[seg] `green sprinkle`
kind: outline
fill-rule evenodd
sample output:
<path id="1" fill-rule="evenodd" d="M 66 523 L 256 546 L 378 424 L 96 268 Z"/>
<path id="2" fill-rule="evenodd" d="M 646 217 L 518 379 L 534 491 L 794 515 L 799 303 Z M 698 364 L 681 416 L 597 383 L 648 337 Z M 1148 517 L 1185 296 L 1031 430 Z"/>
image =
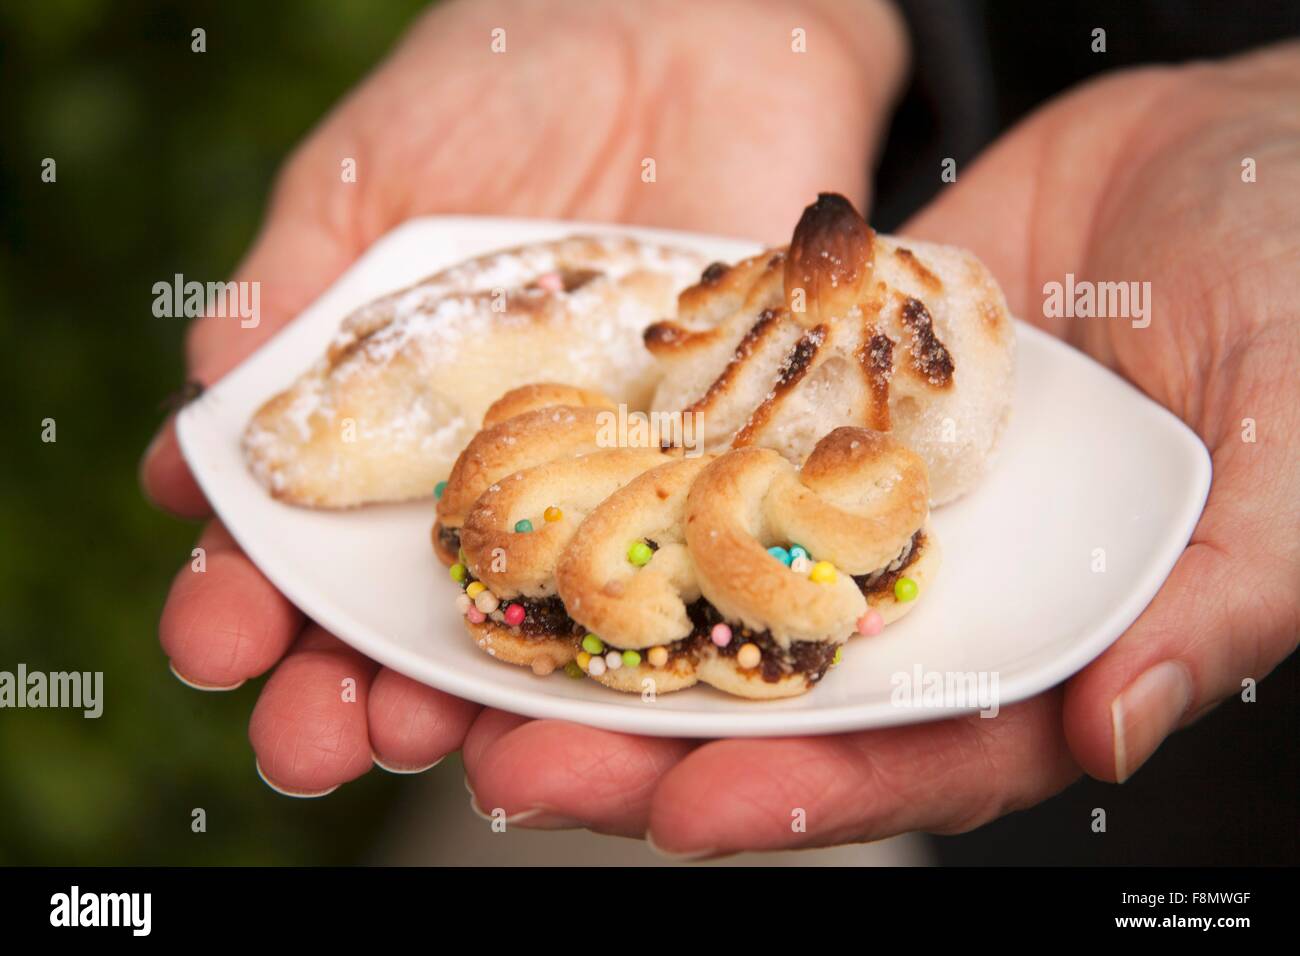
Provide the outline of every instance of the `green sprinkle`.
<path id="1" fill-rule="evenodd" d="M 836 666 L 841 663 L 843 654 L 843 646 L 838 646 L 832 661 L 832 666 Z"/>
<path id="2" fill-rule="evenodd" d="M 434 493 L 436 499 L 441 499 L 447 486 L 447 481 L 443 480 L 438 482 L 435 486 Z"/>
<path id="3" fill-rule="evenodd" d="M 458 583 L 464 583 L 468 577 L 468 571 L 464 564 L 457 563 L 450 566 L 449 573 L 452 580 Z"/>
<path id="4" fill-rule="evenodd" d="M 603 642 L 598 636 L 592 633 L 588 633 L 583 639 L 581 645 L 584 650 L 593 655 L 603 654 L 605 648 Z"/>
<path id="5" fill-rule="evenodd" d="M 630 546 L 628 550 L 627 555 L 629 562 L 636 566 L 640 567 L 649 563 L 654 553 L 652 549 L 643 541 L 637 541 Z"/>
<path id="6" fill-rule="evenodd" d="M 916 599 L 918 592 L 918 585 L 913 579 L 906 577 L 900 577 L 896 582 L 894 588 L 894 593 L 897 600 L 901 602 L 906 602 Z"/>
<path id="7" fill-rule="evenodd" d="M 522 519 L 517 521 L 514 527 L 515 532 L 521 533 L 532 532 L 533 530 L 533 525 L 529 519 Z"/>
<path id="8" fill-rule="evenodd" d="M 639 666 L 641 662 L 641 656 L 637 651 L 631 650 L 625 650 L 622 654 L 622 659 L 625 666 L 632 668 Z"/>
<path id="9" fill-rule="evenodd" d="M 571 660 L 565 664 L 564 670 L 568 677 L 574 679 L 579 679 L 583 677 L 584 673 L 582 669 L 576 662 Z"/>
<path id="10" fill-rule="evenodd" d="M 796 544 L 792 544 L 789 550 L 790 555 L 792 560 L 799 557 L 805 557 L 810 558 L 809 552 L 802 545 Z"/>

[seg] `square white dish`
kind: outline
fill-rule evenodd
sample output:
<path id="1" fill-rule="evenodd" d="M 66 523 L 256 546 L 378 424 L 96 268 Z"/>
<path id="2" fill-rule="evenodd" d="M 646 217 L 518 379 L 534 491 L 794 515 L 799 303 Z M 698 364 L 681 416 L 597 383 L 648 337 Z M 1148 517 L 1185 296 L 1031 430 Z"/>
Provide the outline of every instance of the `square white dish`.
<path id="1" fill-rule="evenodd" d="M 433 500 L 336 512 L 309 510 L 277 502 L 252 478 L 241 457 L 240 436 L 252 412 L 321 355 L 343 317 L 358 305 L 461 260 L 490 250 L 580 232 L 622 233 L 694 247 L 719 260 L 732 260 L 757 251 L 751 242 L 607 225 L 490 218 L 432 217 L 409 221 L 378 241 L 308 309 L 259 351 L 183 410 L 177 424 L 182 451 L 219 517 L 262 572 L 307 615 L 372 659 L 443 691 L 524 715 L 572 720 L 620 731 L 672 737 L 769 736 L 839 732 L 943 718 L 981 708 L 978 702 L 933 709 L 899 705 L 897 695 L 915 675 L 995 674 L 999 706 L 1034 695 L 1070 677 L 1108 647 L 1149 603 L 1188 541 L 1208 494 L 1211 462 L 1204 446 L 1184 424 L 1112 373 L 1050 336 L 1019 322 L 1015 409 L 992 472 L 970 496 L 935 511 L 930 521 L 945 555 L 937 579 L 913 612 L 874 638 L 855 638 L 845 648 L 843 662 L 802 698 L 767 702 L 741 700 L 701 686 L 648 701 L 557 673 L 547 677 L 497 662 L 473 646 L 453 605 L 457 589 L 430 549 Z"/>

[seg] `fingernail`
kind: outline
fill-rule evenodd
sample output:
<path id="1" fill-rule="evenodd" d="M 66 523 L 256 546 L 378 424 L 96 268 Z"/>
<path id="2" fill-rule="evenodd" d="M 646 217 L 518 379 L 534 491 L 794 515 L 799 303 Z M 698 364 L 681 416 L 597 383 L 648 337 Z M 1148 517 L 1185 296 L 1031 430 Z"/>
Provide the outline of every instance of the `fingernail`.
<path id="1" fill-rule="evenodd" d="M 151 494 L 145 477 L 153 458 L 157 453 L 164 439 L 171 418 L 170 414 L 158 428 L 143 453 L 138 464 L 137 477 L 139 487 L 146 501 L 155 508 L 160 507 Z"/>
<path id="2" fill-rule="evenodd" d="M 186 676 L 179 672 L 173 663 L 169 660 L 169 668 L 174 676 L 182 683 L 191 688 L 206 692 L 223 692 L 232 691 L 242 686 L 247 680 L 241 680 L 235 683 L 227 685 L 219 685 L 201 682 Z"/>
<path id="3" fill-rule="evenodd" d="M 567 830 L 584 828 L 585 824 L 581 821 L 554 812 L 544 807 L 535 807 L 507 818 L 507 824 L 527 824 L 526 829 L 549 830 Z"/>
<path id="4" fill-rule="evenodd" d="M 1116 780 L 1125 782 L 1148 760 L 1164 739 L 1178 727 L 1192 700 L 1192 686 L 1189 672 L 1183 664 L 1175 661 L 1166 661 L 1151 667 L 1134 680 L 1112 703 L 1112 725 Z"/>
<path id="5" fill-rule="evenodd" d="M 423 773 L 435 767 L 445 759 L 445 755 L 424 766 L 412 767 L 403 767 L 385 763 L 372 750 L 372 761 L 379 768 L 389 773 L 401 775 L 411 775 Z"/>
<path id="6" fill-rule="evenodd" d="M 644 837 L 648 846 L 656 855 L 675 862 L 691 862 L 707 858 L 716 855 L 717 851 L 711 848 L 691 851 L 669 851 L 660 846 L 655 842 L 652 832 L 647 830 Z"/>
<path id="7" fill-rule="evenodd" d="M 282 795 L 298 799 L 311 799 L 325 796 L 338 789 L 338 785 L 319 791 L 311 791 L 291 790 L 283 787 L 271 781 L 260 766 L 260 762 L 255 760 L 256 771 L 261 780 L 272 790 Z"/>

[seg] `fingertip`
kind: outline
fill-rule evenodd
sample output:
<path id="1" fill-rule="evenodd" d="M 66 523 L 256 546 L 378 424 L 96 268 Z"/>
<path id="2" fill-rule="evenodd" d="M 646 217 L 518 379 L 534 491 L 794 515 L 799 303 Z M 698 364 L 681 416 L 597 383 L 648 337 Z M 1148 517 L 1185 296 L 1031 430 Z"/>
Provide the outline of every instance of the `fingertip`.
<path id="1" fill-rule="evenodd" d="M 413 680 L 385 667 L 375 676 L 368 695 L 367 714 L 373 761 L 382 769 L 395 773 L 417 773 L 432 768 L 449 753 L 459 749 L 480 707 Z"/>
<path id="2" fill-rule="evenodd" d="M 315 795 L 366 774 L 373 765 L 366 718 L 367 696 L 376 665 L 332 639 L 329 643 L 309 642 L 306 648 L 293 650 L 277 668 L 264 687 L 250 719 L 249 738 L 256 755 L 260 773 L 277 789 L 294 794 Z"/>
<path id="3" fill-rule="evenodd" d="M 690 750 L 691 742 L 662 738 L 642 738 L 556 720 L 536 720 L 522 723 L 483 746 L 481 740 L 475 744 L 479 751 L 466 765 L 471 787 L 482 807 L 500 808 L 523 826 L 553 828 L 584 826 L 603 833 L 640 837 L 646 832 L 651 796 L 662 775 Z"/>
<path id="4" fill-rule="evenodd" d="M 302 626 L 302 615 L 256 568 L 242 553 L 207 544 L 209 535 L 200 542 L 206 549 L 202 571 L 192 563 L 180 569 L 168 594 L 159 623 L 159 640 L 178 678 L 191 685 L 205 689 L 226 689 L 265 672 L 281 658 Z"/>
<path id="5" fill-rule="evenodd" d="M 176 434 L 174 414 L 168 418 L 145 450 L 139 469 L 139 481 L 144 496 L 154 506 L 183 518 L 196 519 L 211 515 L 211 509 L 182 455 Z"/>

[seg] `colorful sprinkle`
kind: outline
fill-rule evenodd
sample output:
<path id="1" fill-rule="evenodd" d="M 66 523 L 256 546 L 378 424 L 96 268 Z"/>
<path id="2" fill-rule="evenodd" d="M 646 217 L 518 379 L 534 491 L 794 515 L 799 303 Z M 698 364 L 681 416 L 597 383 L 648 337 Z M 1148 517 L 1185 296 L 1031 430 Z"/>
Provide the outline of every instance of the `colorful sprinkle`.
<path id="1" fill-rule="evenodd" d="M 515 523 L 514 530 L 518 533 L 525 533 L 533 531 L 533 525 L 529 519 L 521 519 Z"/>
<path id="2" fill-rule="evenodd" d="M 793 572 L 800 574 L 805 574 L 809 573 L 812 567 L 812 562 L 807 556 L 801 555 L 793 558 L 790 567 Z"/>
<path id="3" fill-rule="evenodd" d="M 563 517 L 563 512 L 559 507 L 553 506 L 549 506 L 544 510 L 543 517 L 546 522 L 551 523 L 560 521 Z"/>
<path id="4" fill-rule="evenodd" d="M 522 624 L 525 618 L 525 610 L 521 604 L 513 603 L 506 607 L 504 614 L 504 622 L 511 627 L 517 627 Z"/>
<path id="5" fill-rule="evenodd" d="M 641 664 L 641 656 L 636 650 L 626 650 L 622 652 L 621 658 L 623 665 L 633 669 Z"/>
<path id="6" fill-rule="evenodd" d="M 592 659 L 592 655 L 584 651 L 577 653 L 576 660 L 579 667 L 586 671 Z"/>
<path id="7" fill-rule="evenodd" d="M 836 651 L 831 663 L 831 666 L 837 666 L 842 662 L 843 654 L 843 645 L 836 647 Z"/>
<path id="8" fill-rule="evenodd" d="M 654 667 L 662 667 L 667 664 L 669 657 L 669 653 L 666 647 L 662 646 L 655 646 L 650 649 L 647 656 L 650 664 Z"/>
<path id="9" fill-rule="evenodd" d="M 897 600 L 901 602 L 908 602 L 916 598 L 919 590 L 917 583 L 912 579 L 908 577 L 901 577 L 895 582 L 894 589 L 894 593 Z"/>
<path id="10" fill-rule="evenodd" d="M 831 562 L 822 560 L 815 563 L 812 567 L 809 574 L 810 579 L 816 583 L 827 584 L 834 583 L 837 577 L 837 573 L 834 566 Z"/>
<path id="11" fill-rule="evenodd" d="M 606 654 L 604 658 L 606 665 L 609 670 L 616 670 L 622 667 L 623 663 L 622 657 L 618 651 L 612 650 Z"/>
<path id="12" fill-rule="evenodd" d="M 601 657 L 592 657 L 589 662 L 587 670 L 590 675 L 594 677 L 602 676 L 606 672 L 607 668 L 605 659 Z"/>
<path id="13" fill-rule="evenodd" d="M 499 600 L 492 591 L 483 588 L 474 599 L 475 606 L 481 612 L 485 614 L 490 614 L 498 609 L 500 603 Z"/>
<path id="14" fill-rule="evenodd" d="M 535 280 L 538 287 L 544 290 L 554 292 L 559 292 L 563 290 L 563 277 L 558 273 L 554 272 L 550 272 L 541 275 Z"/>
<path id="15" fill-rule="evenodd" d="M 564 670 L 567 676 L 572 679 L 579 679 L 583 677 L 582 667 L 572 660 L 565 664 Z"/>
<path id="16" fill-rule="evenodd" d="M 486 615 L 475 607 L 470 607 L 466 613 L 467 620 L 474 624 L 482 624 L 486 619 Z"/>
<path id="17" fill-rule="evenodd" d="M 530 665 L 534 673 L 539 676 L 545 676 L 551 673 L 555 668 L 555 663 L 549 656 L 543 655 L 534 659 Z"/>
<path id="18" fill-rule="evenodd" d="M 884 627 L 883 617 L 876 609 L 870 609 L 862 616 L 857 621 L 857 632 L 865 636 L 874 636 L 880 633 Z"/>
<path id="19" fill-rule="evenodd" d="M 487 589 L 486 586 L 477 581 L 473 581 L 466 586 L 465 594 L 472 600 L 476 598 L 478 594 Z"/>
<path id="20" fill-rule="evenodd" d="M 459 613 L 464 616 L 473 604 L 472 600 L 468 597 L 466 593 L 457 594 L 456 602 L 456 606 Z"/>
<path id="21" fill-rule="evenodd" d="M 768 553 L 787 567 L 791 564 L 792 556 L 788 550 L 779 546 L 768 547 Z"/>
<path id="22" fill-rule="evenodd" d="M 436 499 L 440 499 L 442 498 L 447 486 L 447 480 L 437 482 L 434 488 L 434 494 Z"/>
<path id="23" fill-rule="evenodd" d="M 792 558 L 800 558 L 798 557 L 810 558 L 810 554 L 803 546 L 796 544 L 792 544 L 789 550 Z"/>
<path id="24" fill-rule="evenodd" d="M 464 564 L 456 563 L 449 568 L 449 574 L 452 580 L 458 583 L 464 583 L 468 576 L 468 571 Z"/>
<path id="25" fill-rule="evenodd" d="M 752 669 L 757 667 L 761 662 L 762 655 L 758 646 L 752 643 L 746 643 L 739 648 L 737 655 L 737 662 L 742 669 Z"/>
<path id="26" fill-rule="evenodd" d="M 588 633 L 582 640 L 581 645 L 586 652 L 593 655 L 604 653 L 605 648 L 601 639 L 596 635 L 592 633 Z"/>
<path id="27" fill-rule="evenodd" d="M 727 647 L 730 643 L 732 639 L 732 630 L 726 623 L 718 623 L 712 628 L 711 635 L 711 639 L 714 644 L 719 647 Z"/>
<path id="28" fill-rule="evenodd" d="M 457 558 L 458 562 L 462 564 L 467 564 L 467 559 L 463 547 L 458 549 L 458 553 Z"/>
<path id="29" fill-rule="evenodd" d="M 630 563 L 636 566 L 640 567 L 649 563 L 654 553 L 652 549 L 643 541 L 637 541 L 630 546 L 627 553 L 627 557 Z"/>

